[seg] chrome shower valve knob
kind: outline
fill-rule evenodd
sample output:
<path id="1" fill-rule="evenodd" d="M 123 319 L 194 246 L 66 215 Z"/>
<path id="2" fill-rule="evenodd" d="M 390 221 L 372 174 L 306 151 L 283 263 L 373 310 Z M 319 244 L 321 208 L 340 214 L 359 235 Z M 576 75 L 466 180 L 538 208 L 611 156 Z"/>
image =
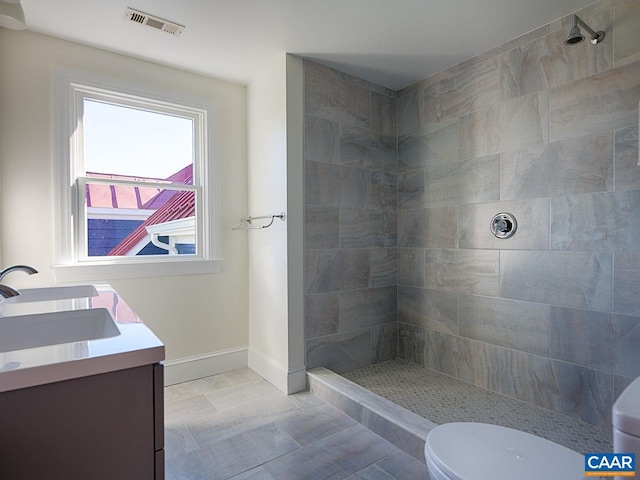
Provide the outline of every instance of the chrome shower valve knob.
<path id="1" fill-rule="evenodd" d="M 508 213 L 499 213 L 493 217 L 490 224 L 490 228 L 493 235 L 497 238 L 501 239 L 505 239 L 509 238 L 515 234 L 517 227 L 517 222 L 515 218 L 512 214 Z"/>

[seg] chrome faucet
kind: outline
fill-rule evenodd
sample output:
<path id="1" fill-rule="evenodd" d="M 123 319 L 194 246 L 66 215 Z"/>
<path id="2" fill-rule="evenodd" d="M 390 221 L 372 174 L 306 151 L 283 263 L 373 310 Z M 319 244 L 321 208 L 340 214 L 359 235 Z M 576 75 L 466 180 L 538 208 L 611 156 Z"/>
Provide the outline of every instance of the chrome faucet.
<path id="1" fill-rule="evenodd" d="M 14 271 L 22 271 L 30 275 L 34 274 L 39 272 L 34 268 L 26 265 L 15 265 L 10 267 L 3 269 L 5 270 L 0 271 L 0 282 L 2 281 L 5 276 Z"/>
<path id="2" fill-rule="evenodd" d="M 20 293 L 16 290 L 9 286 L 2 284 L 0 284 L 0 296 L 7 298 L 18 296 Z"/>

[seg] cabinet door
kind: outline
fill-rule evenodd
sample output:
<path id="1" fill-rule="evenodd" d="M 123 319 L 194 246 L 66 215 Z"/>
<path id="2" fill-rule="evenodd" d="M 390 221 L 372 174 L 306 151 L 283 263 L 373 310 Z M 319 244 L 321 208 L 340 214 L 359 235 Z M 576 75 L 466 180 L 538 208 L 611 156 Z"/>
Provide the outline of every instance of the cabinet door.
<path id="1" fill-rule="evenodd" d="M 0 394 L 0 479 L 25 480 L 59 479 L 70 480 L 153 480 L 155 467 L 154 430 L 154 383 L 153 365 L 135 368 L 8 392 Z"/>

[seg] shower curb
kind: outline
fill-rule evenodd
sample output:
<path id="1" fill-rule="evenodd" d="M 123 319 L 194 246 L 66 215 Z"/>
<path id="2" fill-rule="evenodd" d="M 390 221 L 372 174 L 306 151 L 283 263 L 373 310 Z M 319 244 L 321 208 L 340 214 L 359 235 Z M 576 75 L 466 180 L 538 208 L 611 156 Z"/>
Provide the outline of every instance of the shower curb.
<path id="1" fill-rule="evenodd" d="M 419 461 L 425 464 L 424 451 L 426 436 L 437 425 L 412 412 L 325 368 L 321 367 L 307 372 L 308 385 L 311 392 L 325 401 L 331 404 L 369 429 Z"/>

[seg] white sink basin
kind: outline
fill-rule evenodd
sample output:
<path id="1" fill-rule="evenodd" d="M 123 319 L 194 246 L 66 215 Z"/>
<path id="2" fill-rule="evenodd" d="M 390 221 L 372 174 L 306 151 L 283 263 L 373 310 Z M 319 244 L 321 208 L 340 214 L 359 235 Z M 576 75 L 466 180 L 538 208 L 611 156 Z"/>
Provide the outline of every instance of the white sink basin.
<path id="1" fill-rule="evenodd" d="M 37 288 L 19 289 L 20 295 L 5 299 L 3 303 L 23 303 L 47 301 L 94 297 L 98 295 L 96 288 L 92 285 L 75 285 L 73 286 L 58 286 Z"/>
<path id="2" fill-rule="evenodd" d="M 69 311 L 4 317 L 0 317 L 0 353 L 31 348 L 112 337 L 119 335 L 119 331 L 107 309 L 103 308 Z"/>

